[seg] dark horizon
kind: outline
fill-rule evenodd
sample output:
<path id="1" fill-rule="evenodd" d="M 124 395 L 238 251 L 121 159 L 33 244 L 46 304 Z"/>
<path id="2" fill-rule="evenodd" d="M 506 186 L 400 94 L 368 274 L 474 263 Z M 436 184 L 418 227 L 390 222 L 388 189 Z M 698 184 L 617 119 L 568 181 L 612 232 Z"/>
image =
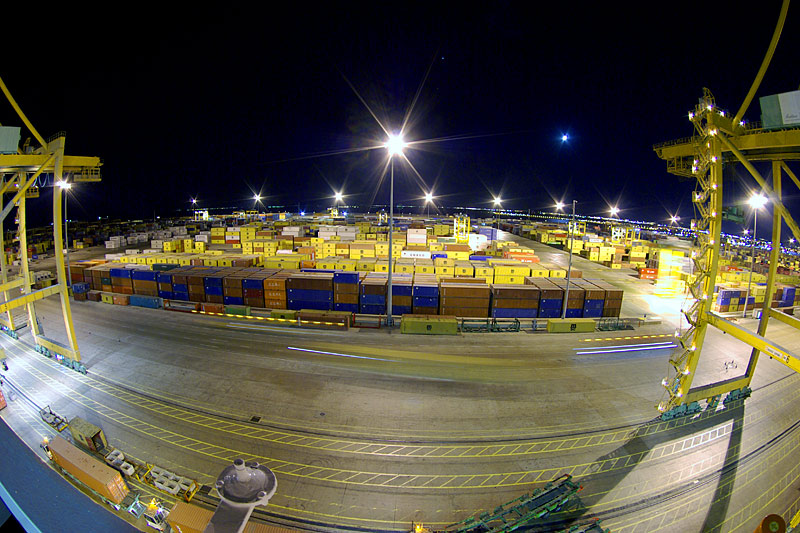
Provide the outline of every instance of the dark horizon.
<path id="1" fill-rule="evenodd" d="M 687 223 L 693 214 L 690 197 L 695 182 L 670 176 L 651 145 L 692 134 L 686 115 L 707 85 L 722 108 L 737 110 L 758 69 L 777 21 L 779 2 L 762 9 L 720 3 L 671 5 L 669 11 L 624 6 L 625 15 L 610 19 L 604 5 L 537 7 L 536 17 L 505 2 L 499 6 L 463 12 L 445 5 L 398 7 L 367 4 L 307 8 L 306 12 L 276 13 L 269 20 L 230 13 L 172 12 L 131 14 L 123 29 L 99 14 L 68 11 L 45 21 L 36 35 L 60 35 L 47 40 L 12 31 L 8 37 L 18 51 L 0 70 L 12 94 L 43 136 L 65 129 L 68 154 L 100 156 L 104 161 L 102 184 L 77 184 L 70 193 L 70 217 L 89 219 L 108 215 L 144 219 L 190 208 L 190 198 L 198 198 L 198 207 L 228 206 L 253 207 L 253 194 L 262 194 L 265 203 L 288 206 L 333 204 L 334 191 L 344 190 L 346 204 L 388 204 L 385 150 L 352 151 L 385 143 L 386 135 L 372 114 L 391 132 L 398 130 L 412 104 L 405 140 L 450 139 L 412 146 L 406 152 L 419 176 L 405 162 L 395 165 L 395 201 L 406 206 L 419 201 L 431 189 L 441 204 L 491 207 L 493 196 L 501 195 L 503 208 L 550 211 L 555 202 L 577 199 L 579 214 L 601 216 L 617 204 L 622 218 L 667 222 L 674 213 Z M 796 89 L 797 14 L 790 10 L 784 32 L 764 81 L 745 116 L 750 121 L 760 120 L 758 97 Z M 729 55 L 697 45 L 705 15 L 744 24 L 739 31 L 748 37 L 726 41 Z M 726 170 L 725 205 L 741 205 L 755 183 L 739 166 Z M 787 185 L 785 204 L 800 219 L 800 193 Z M 22 125 L 6 102 L 0 105 L 0 124 Z M 54 57 L 50 77 L 43 78 L 36 57 Z M 767 208 L 758 235 L 768 236 Z M 33 214 L 50 195 L 44 193 L 29 212 Z M 766 179 L 770 168 L 760 166 Z"/>

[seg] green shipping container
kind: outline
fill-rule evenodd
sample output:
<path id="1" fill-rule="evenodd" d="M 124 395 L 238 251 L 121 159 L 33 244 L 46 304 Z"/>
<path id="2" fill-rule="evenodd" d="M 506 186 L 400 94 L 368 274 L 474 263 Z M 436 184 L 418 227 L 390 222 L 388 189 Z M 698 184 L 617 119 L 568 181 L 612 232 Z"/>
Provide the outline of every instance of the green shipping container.
<path id="1" fill-rule="evenodd" d="M 249 306 L 229 305 L 225 307 L 225 313 L 228 314 L 244 316 L 249 316 L 251 313 L 251 309 Z"/>
<path id="2" fill-rule="evenodd" d="M 273 318 L 292 320 L 296 320 L 297 316 L 297 310 L 287 310 L 273 309 L 270 313 L 270 317 Z"/>

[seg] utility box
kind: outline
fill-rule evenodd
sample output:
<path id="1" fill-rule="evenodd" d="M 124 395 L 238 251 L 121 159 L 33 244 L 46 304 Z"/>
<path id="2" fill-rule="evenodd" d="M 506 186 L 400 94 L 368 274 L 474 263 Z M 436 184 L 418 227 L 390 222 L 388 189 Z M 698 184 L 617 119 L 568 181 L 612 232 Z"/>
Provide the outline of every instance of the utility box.
<path id="1" fill-rule="evenodd" d="M 595 320 L 590 318 L 572 318 L 568 319 L 549 319 L 547 322 L 547 333 L 585 333 L 594 332 L 596 324 Z"/>
<path id="2" fill-rule="evenodd" d="M 102 430 L 102 429 L 79 417 L 75 417 L 69 421 L 69 428 L 74 442 L 92 451 L 99 451 L 109 446 Z"/>

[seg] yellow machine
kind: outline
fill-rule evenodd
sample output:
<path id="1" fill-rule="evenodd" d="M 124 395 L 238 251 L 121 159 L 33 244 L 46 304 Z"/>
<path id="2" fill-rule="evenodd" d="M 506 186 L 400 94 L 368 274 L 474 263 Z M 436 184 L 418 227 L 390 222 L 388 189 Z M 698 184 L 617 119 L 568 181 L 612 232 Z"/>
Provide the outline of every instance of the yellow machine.
<path id="1" fill-rule="evenodd" d="M 677 334 L 681 347 L 670 358 L 671 374 L 664 378 L 665 398 L 657 405 L 664 419 L 700 411 L 699 400 L 706 400 L 709 407 L 715 407 L 721 395 L 728 393 L 728 399 L 746 398 L 750 393 L 749 386 L 761 351 L 792 369 L 800 373 L 800 358 L 765 337 L 769 319 L 776 319 L 800 330 L 800 320 L 770 308 L 770 297 L 764 300 L 757 332 L 753 332 L 711 311 L 720 254 L 723 201 L 723 164 L 740 163 L 750 174 L 773 208 L 772 243 L 766 293 L 772 295 L 780 250 L 782 222 L 787 225 L 796 239 L 800 239 L 800 229 L 782 201 L 782 174 L 786 173 L 800 189 L 800 181 L 785 162 L 800 160 L 800 128 L 793 127 L 777 130 L 745 125 L 742 119 L 759 86 L 777 44 L 788 10 L 788 1 L 784 1 L 772 41 L 754 82 L 738 112 L 734 115 L 718 107 L 711 92 L 707 88 L 688 117 L 694 129 L 694 137 L 660 144 L 654 147 L 658 156 L 666 161 L 668 171 L 679 176 L 695 179 L 697 184 L 692 199 L 698 216 L 691 222 L 698 244 L 692 253 L 695 274 L 688 284 L 688 302 L 682 310 L 689 327 Z M 693 379 L 700 359 L 708 326 L 715 327 L 753 347 L 745 376 L 692 388 Z M 772 186 L 766 181 L 750 161 L 772 161 Z"/>
<path id="2" fill-rule="evenodd" d="M 11 311 L 15 308 L 25 306 L 28 314 L 28 321 L 38 350 L 48 354 L 57 354 L 74 369 L 80 368 L 80 354 L 74 330 L 69 297 L 69 282 L 64 261 L 63 208 L 63 195 L 72 181 L 99 181 L 101 161 L 98 157 L 72 156 L 65 154 L 65 135 L 62 131 L 45 140 L 37 131 L 17 104 L 1 78 L 0 88 L 24 125 L 38 143 L 38 147 L 31 146 L 28 141 L 14 153 L 0 153 L 0 196 L 3 206 L 0 215 L 0 235 L 4 235 L 2 223 L 15 207 L 17 214 L 21 272 L 16 278 L 9 279 L 5 254 L 0 254 L 0 291 L 3 295 L 3 301 L 0 305 L 0 314 L 5 313 L 6 319 L 0 319 L 0 323 L 11 331 L 15 329 Z M 26 198 L 38 196 L 37 180 L 42 176 L 52 176 L 53 192 L 53 236 L 55 245 L 56 275 L 57 283 L 34 291 L 32 277 L 29 270 L 26 222 Z M 44 337 L 38 321 L 33 303 L 53 295 L 60 296 L 62 314 L 66 331 L 67 346 Z M 13 196 L 5 202 L 6 194 Z"/>
<path id="3" fill-rule="evenodd" d="M 463 215 L 458 215 L 454 217 L 453 232 L 457 243 L 465 244 L 469 242 L 469 236 L 471 228 L 469 216 Z"/>

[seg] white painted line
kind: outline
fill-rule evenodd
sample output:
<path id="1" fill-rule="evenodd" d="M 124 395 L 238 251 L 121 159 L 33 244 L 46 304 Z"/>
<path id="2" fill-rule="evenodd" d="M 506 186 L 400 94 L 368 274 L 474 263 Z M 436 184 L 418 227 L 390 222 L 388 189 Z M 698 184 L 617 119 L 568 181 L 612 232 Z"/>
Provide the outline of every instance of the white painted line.
<path id="1" fill-rule="evenodd" d="M 639 351 L 647 351 L 663 349 L 671 349 L 678 346 L 670 343 L 669 345 L 657 345 L 623 348 L 607 350 L 587 351 L 580 351 L 575 353 L 578 355 L 593 355 L 598 354 L 621 353 Z"/>
<path id="2" fill-rule="evenodd" d="M 372 357 L 355 355 L 351 354 L 347 354 L 306 349 L 288 346 L 287 349 L 297 351 L 327 355 L 339 356 L 344 357 L 362 359 L 366 359 L 379 361 L 396 362 L 400 362 L 400 361 L 389 359 L 376 358 Z"/>
<path id="3" fill-rule="evenodd" d="M 631 344 L 612 346 L 582 347 L 584 348 L 574 348 L 574 350 L 601 350 L 622 348 L 643 347 L 663 345 L 672 345 L 672 341 L 663 341 L 665 342 L 660 342 L 640 344 Z"/>

